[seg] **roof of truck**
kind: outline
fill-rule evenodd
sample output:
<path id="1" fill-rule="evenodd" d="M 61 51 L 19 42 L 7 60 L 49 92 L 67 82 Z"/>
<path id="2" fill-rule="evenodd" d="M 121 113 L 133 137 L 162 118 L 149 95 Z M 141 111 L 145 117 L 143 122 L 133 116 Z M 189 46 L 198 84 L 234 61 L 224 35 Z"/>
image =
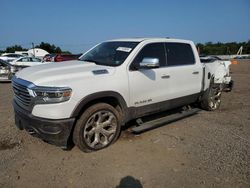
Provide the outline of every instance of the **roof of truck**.
<path id="1" fill-rule="evenodd" d="M 189 40 L 178 39 L 172 38 L 167 38 L 169 37 L 163 38 L 140 38 L 134 37 L 136 38 L 124 38 L 109 40 L 110 41 L 122 41 L 127 42 L 125 41 L 131 42 L 135 42 L 150 41 L 164 41 L 168 42 L 166 41 L 173 42 L 192 42 Z"/>

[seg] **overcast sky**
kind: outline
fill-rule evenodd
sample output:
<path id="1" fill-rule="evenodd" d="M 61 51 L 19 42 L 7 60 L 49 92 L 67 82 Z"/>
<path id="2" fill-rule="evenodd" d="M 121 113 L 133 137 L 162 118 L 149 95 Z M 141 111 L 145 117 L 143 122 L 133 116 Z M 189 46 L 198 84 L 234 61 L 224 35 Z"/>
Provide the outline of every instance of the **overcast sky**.
<path id="1" fill-rule="evenodd" d="M 167 37 L 188 39 L 192 40 L 196 43 L 200 42 L 202 43 L 210 41 L 217 42 L 245 41 L 250 40 L 250 0 L 153 0 L 149 1 L 145 0 L 91 0 L 87 1 L 75 0 L 0 0 L 0 49 L 5 49 L 6 46 L 17 44 L 30 49 L 32 41 L 38 45 L 41 41 L 52 43 L 59 46 L 64 50 L 68 50 L 75 53 L 82 52 L 99 42 L 115 38 L 134 37 Z"/>

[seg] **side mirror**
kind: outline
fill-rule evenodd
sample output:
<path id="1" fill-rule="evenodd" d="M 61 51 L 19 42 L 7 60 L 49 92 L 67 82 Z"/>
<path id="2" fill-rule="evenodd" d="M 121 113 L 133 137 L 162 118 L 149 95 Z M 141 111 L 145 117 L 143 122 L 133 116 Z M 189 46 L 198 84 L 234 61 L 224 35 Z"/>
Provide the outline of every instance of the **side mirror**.
<path id="1" fill-rule="evenodd" d="M 143 58 L 142 62 L 140 62 L 140 68 L 145 69 L 159 68 L 160 66 L 159 59 L 157 58 Z"/>

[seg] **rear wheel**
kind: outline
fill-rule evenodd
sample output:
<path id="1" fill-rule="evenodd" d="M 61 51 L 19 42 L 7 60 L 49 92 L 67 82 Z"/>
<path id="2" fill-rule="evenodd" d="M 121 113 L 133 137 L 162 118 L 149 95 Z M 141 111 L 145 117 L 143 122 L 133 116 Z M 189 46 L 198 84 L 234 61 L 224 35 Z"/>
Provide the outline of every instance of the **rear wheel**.
<path id="1" fill-rule="evenodd" d="M 104 148 L 108 146 L 116 141 L 119 135 L 121 128 L 120 118 L 119 114 L 116 109 L 112 106 L 108 104 L 104 103 L 98 103 L 88 108 L 77 121 L 75 129 L 74 128 L 73 139 L 74 143 L 84 152 L 89 152 L 99 150 Z"/>
<path id="2" fill-rule="evenodd" d="M 221 103 L 221 96 L 222 92 L 219 86 L 214 84 L 214 83 L 212 80 L 210 86 L 204 94 L 202 98 L 201 105 L 202 108 L 209 111 L 213 111 L 218 109 Z"/>

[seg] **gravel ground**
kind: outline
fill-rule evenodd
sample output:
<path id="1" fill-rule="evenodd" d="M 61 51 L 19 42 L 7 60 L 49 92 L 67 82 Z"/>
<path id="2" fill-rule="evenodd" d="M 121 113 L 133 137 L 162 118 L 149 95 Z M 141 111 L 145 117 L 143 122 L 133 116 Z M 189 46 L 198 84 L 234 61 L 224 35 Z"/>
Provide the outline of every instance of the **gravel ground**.
<path id="1" fill-rule="evenodd" d="M 250 187 L 250 61 L 242 61 L 237 65 L 231 65 L 232 75 L 236 85 L 232 93 L 224 93 L 220 110 L 213 112 L 202 111 L 195 115 L 139 135 L 134 135 L 125 130 L 114 145 L 104 150 L 92 153 L 84 153 L 75 147 L 69 151 L 65 151 L 31 136 L 26 132 L 17 130 L 14 124 L 13 110 L 11 105 L 12 97 L 11 85 L 7 83 L 0 83 L 0 187 L 95 187 L 108 188 L 119 187 L 124 188 L 143 187 L 147 188 L 170 187 Z"/>

